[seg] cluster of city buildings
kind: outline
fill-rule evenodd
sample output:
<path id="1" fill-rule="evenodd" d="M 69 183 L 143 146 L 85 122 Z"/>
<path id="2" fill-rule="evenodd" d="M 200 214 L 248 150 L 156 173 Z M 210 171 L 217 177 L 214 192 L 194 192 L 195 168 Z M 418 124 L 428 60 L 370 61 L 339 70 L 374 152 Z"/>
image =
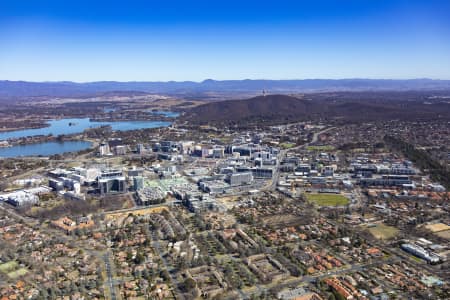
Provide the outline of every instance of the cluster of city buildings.
<path id="1" fill-rule="evenodd" d="M 0 195 L 0 201 L 8 203 L 16 207 L 20 207 L 30 205 L 35 205 L 39 204 L 39 195 L 45 194 L 50 192 L 50 189 L 44 186 L 40 187 L 20 190 Z"/>
<path id="2" fill-rule="evenodd" d="M 332 132 L 314 137 L 315 142 L 302 146 L 297 144 L 311 140 L 311 130 L 322 129 L 303 124 L 296 124 L 236 133 L 207 128 L 207 137 L 191 142 L 179 129 L 169 137 L 150 139 L 148 144 L 126 144 L 122 139 L 111 139 L 100 144 L 95 160 L 105 164 L 85 163 L 78 167 L 50 168 L 43 177 L 49 186 L 22 189 L 0 195 L 0 200 L 18 207 L 48 202 L 45 195 L 51 194 L 61 201 L 112 201 L 121 197 L 131 199 L 132 205 L 112 212 L 102 211 L 100 218 L 94 218 L 95 212 L 86 214 L 57 216 L 49 223 L 57 234 L 63 232 L 65 239 L 79 237 L 79 243 L 104 255 L 100 264 L 105 266 L 104 286 L 116 285 L 122 298 L 174 298 L 177 293 L 208 298 L 225 295 L 233 299 L 244 299 L 270 292 L 266 299 L 364 299 L 386 299 L 404 294 L 413 297 L 423 296 L 427 289 L 436 288 L 430 297 L 435 299 L 440 287 L 445 291 L 445 281 L 431 274 L 445 275 L 439 268 L 445 269 L 450 248 L 449 244 L 448 194 L 444 186 L 431 180 L 409 160 L 380 148 L 375 151 L 346 151 L 341 142 L 352 142 Z M 48 248 L 82 261 L 83 267 L 69 273 L 69 260 L 57 271 L 66 272 L 63 282 L 93 280 L 91 256 L 54 241 Z M 11 229 L 3 226 L 0 230 L 0 238 L 14 245 L 21 229 L 26 232 L 33 227 Z M 19 244 L 36 261 L 44 261 L 48 251 L 37 245 L 29 249 Z M 93 298 L 106 293 L 100 286 L 91 287 Z M 24 260 L 15 257 L 20 263 L 13 271 L 19 270 L 28 266 Z M 34 242 L 36 233 L 25 233 Z M 0 254 L 0 264 L 9 262 Z M 278 283 L 283 287 L 282 291 L 274 291 Z M 48 274 L 50 280 L 55 280 L 56 274 Z M 63 260 L 55 257 L 54 263 Z"/>

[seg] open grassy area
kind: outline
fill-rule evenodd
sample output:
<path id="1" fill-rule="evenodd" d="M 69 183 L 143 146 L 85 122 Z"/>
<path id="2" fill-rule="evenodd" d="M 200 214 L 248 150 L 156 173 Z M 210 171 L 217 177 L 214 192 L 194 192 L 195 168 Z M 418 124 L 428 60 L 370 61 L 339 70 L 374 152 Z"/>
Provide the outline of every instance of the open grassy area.
<path id="1" fill-rule="evenodd" d="M 8 273 L 8 277 L 12 279 L 15 279 L 22 276 L 26 275 L 28 271 L 26 268 L 21 268 L 17 270 L 12 272 Z"/>
<path id="2" fill-rule="evenodd" d="M 0 272 L 6 273 L 10 272 L 14 270 L 18 267 L 18 265 L 17 261 L 9 261 L 9 262 L 1 264 L 0 265 Z"/>
<path id="3" fill-rule="evenodd" d="M 385 240 L 390 239 L 396 236 L 398 232 L 398 229 L 394 227 L 385 225 L 383 224 L 376 224 L 376 226 L 368 228 L 368 230 L 374 237 L 378 239 Z"/>
<path id="4" fill-rule="evenodd" d="M 284 149 L 289 149 L 295 146 L 295 144 L 293 143 L 282 143 L 281 142 L 280 147 Z"/>
<path id="5" fill-rule="evenodd" d="M 9 278 L 14 279 L 15 279 L 26 274 L 29 271 L 25 268 L 19 268 L 19 264 L 18 262 L 13 260 L 6 263 L 0 264 L 0 272 L 5 273 Z"/>
<path id="6" fill-rule="evenodd" d="M 312 151 L 331 151 L 335 149 L 333 146 L 328 145 L 324 145 L 322 146 L 309 146 L 308 145 L 307 150 Z"/>
<path id="7" fill-rule="evenodd" d="M 435 234 L 440 237 L 445 239 L 450 240 L 450 230 L 448 230 L 444 231 L 436 232 Z"/>
<path id="8" fill-rule="evenodd" d="M 443 231 L 450 230 L 450 226 L 446 225 L 448 224 L 441 223 L 438 223 L 434 224 L 430 224 L 423 226 L 427 229 L 434 233 L 437 232 Z"/>
<path id="9" fill-rule="evenodd" d="M 306 197 L 308 201 L 313 202 L 320 206 L 344 206 L 348 204 L 349 200 L 345 197 L 343 195 L 337 194 L 308 194 L 307 192 Z"/>

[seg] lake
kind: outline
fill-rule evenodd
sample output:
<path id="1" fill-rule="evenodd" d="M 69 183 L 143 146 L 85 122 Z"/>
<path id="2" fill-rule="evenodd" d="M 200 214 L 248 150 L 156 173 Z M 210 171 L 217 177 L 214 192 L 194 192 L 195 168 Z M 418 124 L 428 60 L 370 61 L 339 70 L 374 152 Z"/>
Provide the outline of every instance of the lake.
<path id="1" fill-rule="evenodd" d="M 83 132 L 86 129 L 108 125 L 112 127 L 112 130 L 116 130 L 125 131 L 169 126 L 172 123 L 164 121 L 128 121 L 106 122 L 96 122 L 92 121 L 88 118 L 67 118 L 69 119 L 52 120 L 48 122 L 49 127 L 34 129 L 28 129 L 5 132 L 0 133 L 0 140 L 25 137 L 29 136 L 46 135 L 52 134 L 54 136 L 65 134 L 75 134 Z"/>
<path id="2" fill-rule="evenodd" d="M 180 115 L 181 114 L 177 112 L 167 111 L 150 111 L 151 114 L 156 115 L 162 115 L 166 117 L 175 118 L 179 117 Z"/>
<path id="3" fill-rule="evenodd" d="M 87 149 L 91 147 L 92 143 L 87 141 L 69 141 L 59 142 L 54 141 L 48 142 L 23 145 L 18 145 L 10 147 L 0 148 L 0 157 L 5 158 L 17 157 L 22 156 L 39 156 L 37 155 L 47 156 L 69 152 L 75 152 Z"/>
<path id="4" fill-rule="evenodd" d="M 82 133 L 86 129 L 109 125 L 114 131 L 124 131 L 153 128 L 164 127 L 170 126 L 171 122 L 163 121 L 128 121 L 106 122 L 98 122 L 90 121 L 89 118 L 67 118 L 69 119 L 52 120 L 48 121 L 49 126 L 44 128 L 19 130 L 0 133 L 0 140 L 3 140 L 30 136 L 47 135 L 52 134 L 53 136 Z M 39 155 L 46 156 L 68 152 L 76 152 L 91 147 L 91 143 L 84 141 L 75 141 L 53 142 L 54 141 L 31 144 L 12 146 L 13 147 L 0 148 L 0 157 L 37 156 Z M 178 113 L 164 112 L 164 115 L 178 116 Z"/>

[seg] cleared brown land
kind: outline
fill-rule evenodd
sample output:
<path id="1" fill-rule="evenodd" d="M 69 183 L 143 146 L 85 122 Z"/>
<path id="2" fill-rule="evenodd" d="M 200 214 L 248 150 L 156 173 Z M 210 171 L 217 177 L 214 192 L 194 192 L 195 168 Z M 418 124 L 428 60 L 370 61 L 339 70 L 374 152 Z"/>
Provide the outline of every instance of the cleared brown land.
<path id="1" fill-rule="evenodd" d="M 271 216 L 268 216 L 263 218 L 263 222 L 268 225 L 277 227 L 282 226 L 293 226 L 297 225 L 302 224 L 303 217 L 294 215 L 275 215 Z"/>

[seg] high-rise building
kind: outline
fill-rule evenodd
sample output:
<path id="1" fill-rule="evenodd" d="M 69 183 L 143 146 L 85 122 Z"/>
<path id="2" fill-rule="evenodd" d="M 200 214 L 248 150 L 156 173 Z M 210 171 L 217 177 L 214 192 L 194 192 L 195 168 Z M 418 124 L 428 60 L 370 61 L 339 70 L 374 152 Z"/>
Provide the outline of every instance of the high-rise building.
<path id="1" fill-rule="evenodd" d="M 126 179 L 125 178 L 120 170 L 104 170 L 101 174 L 98 179 L 98 187 L 102 195 L 106 194 L 117 193 L 123 193 L 127 191 Z"/>
<path id="2" fill-rule="evenodd" d="M 144 178 L 141 176 L 137 176 L 133 178 L 133 187 L 135 191 L 137 191 L 143 189 L 144 185 Z"/>

